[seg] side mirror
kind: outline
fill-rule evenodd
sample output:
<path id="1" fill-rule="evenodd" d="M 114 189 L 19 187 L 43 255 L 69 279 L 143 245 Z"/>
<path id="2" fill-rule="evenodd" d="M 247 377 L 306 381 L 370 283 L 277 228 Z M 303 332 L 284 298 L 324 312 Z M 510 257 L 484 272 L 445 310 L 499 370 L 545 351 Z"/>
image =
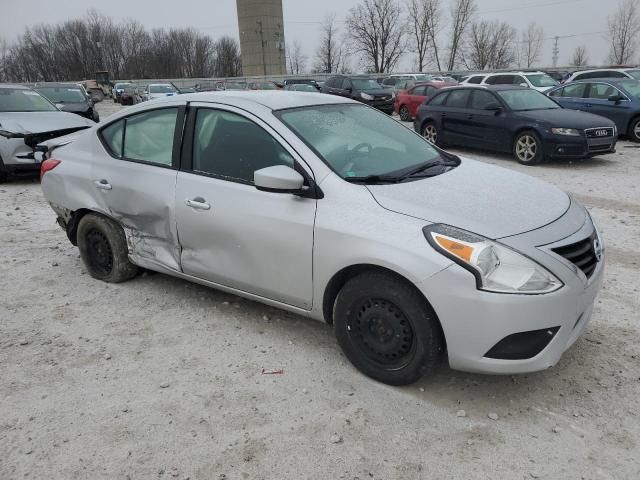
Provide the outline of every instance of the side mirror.
<path id="1" fill-rule="evenodd" d="M 620 102 L 622 99 L 619 95 L 615 94 L 608 97 L 608 101 L 613 102 L 617 103 L 616 104 L 620 103 Z"/>
<path id="2" fill-rule="evenodd" d="M 495 115 L 499 115 L 503 110 L 502 106 L 500 104 L 496 102 L 497 103 L 490 103 L 485 106 L 484 110 L 489 111 L 493 111 Z"/>
<path id="3" fill-rule="evenodd" d="M 302 189 L 304 184 L 304 180 L 303 176 L 292 168 L 284 165 L 277 165 L 258 170 L 254 172 L 254 184 L 257 189 L 262 191 L 274 193 L 299 193 Z"/>

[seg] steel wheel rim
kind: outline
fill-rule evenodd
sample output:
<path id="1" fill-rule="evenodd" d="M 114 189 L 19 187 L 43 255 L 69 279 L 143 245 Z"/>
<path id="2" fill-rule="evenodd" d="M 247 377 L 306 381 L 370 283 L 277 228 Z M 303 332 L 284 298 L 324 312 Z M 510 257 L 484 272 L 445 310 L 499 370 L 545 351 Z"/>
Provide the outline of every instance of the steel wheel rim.
<path id="1" fill-rule="evenodd" d="M 634 134 L 635 138 L 640 140 L 640 122 L 637 122 L 634 128 Z"/>
<path id="2" fill-rule="evenodd" d="M 437 140 L 437 131 L 434 125 L 427 125 L 425 128 L 424 132 L 424 136 L 430 143 L 435 144 L 436 144 Z"/>
<path id="3" fill-rule="evenodd" d="M 348 334 L 353 345 L 357 348 L 360 355 L 368 362 L 386 370 L 394 370 L 399 369 L 407 365 L 415 352 L 416 337 L 411 323 L 398 306 L 384 299 L 374 298 L 367 298 L 356 304 L 351 310 L 351 316 L 348 326 Z"/>
<path id="4" fill-rule="evenodd" d="M 538 147 L 536 140 L 532 136 L 528 135 L 522 135 L 518 140 L 516 144 L 516 154 L 519 160 L 526 162 L 533 160 L 536 156 Z"/>
<path id="5" fill-rule="evenodd" d="M 402 121 L 408 121 L 409 117 L 409 112 L 407 107 L 405 106 L 403 106 L 400 110 L 400 117 Z"/>
<path id="6" fill-rule="evenodd" d="M 109 275 L 113 269 L 113 251 L 105 234 L 97 229 L 91 229 L 86 235 L 87 254 L 90 266 L 93 270 L 102 275 Z"/>

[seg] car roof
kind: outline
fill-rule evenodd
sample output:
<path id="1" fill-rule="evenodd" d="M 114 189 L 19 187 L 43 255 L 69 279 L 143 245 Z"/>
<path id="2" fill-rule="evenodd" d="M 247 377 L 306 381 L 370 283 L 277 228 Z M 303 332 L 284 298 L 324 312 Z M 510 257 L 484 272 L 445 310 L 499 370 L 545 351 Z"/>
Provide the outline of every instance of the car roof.
<path id="1" fill-rule="evenodd" d="M 215 103 L 240 102 L 257 106 L 261 105 L 272 110 L 276 110 L 300 107 L 320 105 L 349 103 L 354 104 L 359 104 L 359 102 L 343 97 L 318 93 L 289 91 L 267 90 L 244 90 L 242 91 L 225 91 L 192 93 L 180 95 L 179 99 L 189 102 L 210 102 Z M 175 101 L 176 97 L 167 97 L 149 102 L 145 102 L 147 105 Z"/>
<path id="2" fill-rule="evenodd" d="M 595 77 L 597 78 L 580 79 L 571 81 L 559 86 L 567 86 L 573 84 L 583 84 L 588 83 L 599 82 L 615 84 L 623 82 L 635 81 L 640 82 L 640 80 L 632 78 L 608 77 Z"/>
<path id="3" fill-rule="evenodd" d="M 62 87 L 65 88 L 72 87 L 81 88 L 83 87 L 75 83 L 70 82 L 68 83 L 61 82 L 59 83 L 44 83 L 39 85 L 35 85 L 33 88 L 35 89 L 47 87 L 54 87 L 58 88 Z"/>
<path id="4" fill-rule="evenodd" d="M 490 85 L 468 84 L 449 84 L 449 86 L 445 87 L 447 90 L 468 89 L 476 89 L 493 91 L 516 90 L 531 90 L 530 88 L 524 87 L 517 85 Z"/>
<path id="5" fill-rule="evenodd" d="M 0 88 L 4 88 L 21 89 L 30 90 L 31 88 L 24 85 L 7 83 L 3 83 L 5 84 L 0 84 Z"/>

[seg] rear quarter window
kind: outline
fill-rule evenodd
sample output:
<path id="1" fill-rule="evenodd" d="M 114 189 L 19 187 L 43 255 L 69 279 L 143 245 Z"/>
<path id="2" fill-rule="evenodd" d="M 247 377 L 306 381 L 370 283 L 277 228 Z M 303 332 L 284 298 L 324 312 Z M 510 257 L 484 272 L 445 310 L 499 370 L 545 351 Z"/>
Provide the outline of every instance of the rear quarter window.
<path id="1" fill-rule="evenodd" d="M 431 98 L 431 99 L 427 104 L 431 106 L 442 106 L 444 103 L 448 95 L 448 92 L 443 92 Z"/>

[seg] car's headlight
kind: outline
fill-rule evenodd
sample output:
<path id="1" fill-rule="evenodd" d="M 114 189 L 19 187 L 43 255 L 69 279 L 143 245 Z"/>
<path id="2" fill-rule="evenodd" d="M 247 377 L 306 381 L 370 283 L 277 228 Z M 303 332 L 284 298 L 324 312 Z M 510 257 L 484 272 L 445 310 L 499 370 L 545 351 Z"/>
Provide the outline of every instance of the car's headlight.
<path id="1" fill-rule="evenodd" d="M 363 92 L 362 91 L 360 95 L 362 99 L 369 100 L 369 101 L 374 100 L 374 96 Z"/>
<path id="2" fill-rule="evenodd" d="M 552 128 L 551 130 L 553 134 L 565 136 L 580 136 L 580 132 L 576 129 L 566 128 Z"/>
<path id="3" fill-rule="evenodd" d="M 537 294 L 549 293 L 557 290 L 563 286 L 562 282 L 541 265 L 525 256 L 499 243 L 473 233 L 443 224 L 436 224 L 424 228 L 423 233 L 430 244 L 439 252 L 448 257 L 473 274 L 476 278 L 477 289 L 498 293 Z"/>

